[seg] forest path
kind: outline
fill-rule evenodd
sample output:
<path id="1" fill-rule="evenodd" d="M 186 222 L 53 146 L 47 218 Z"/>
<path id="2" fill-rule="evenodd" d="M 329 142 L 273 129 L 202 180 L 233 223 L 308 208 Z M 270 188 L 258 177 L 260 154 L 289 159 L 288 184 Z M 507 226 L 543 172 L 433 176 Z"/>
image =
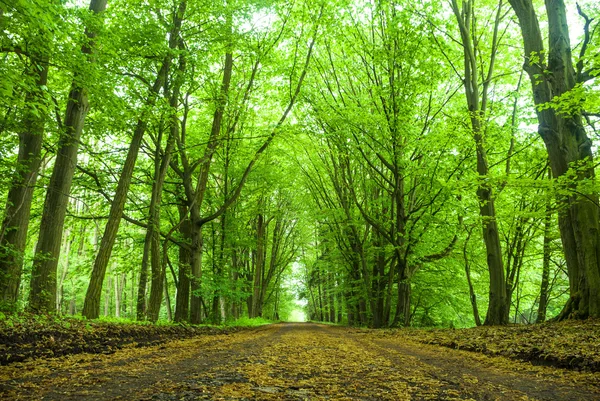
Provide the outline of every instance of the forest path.
<path id="1" fill-rule="evenodd" d="M 539 366 L 507 359 L 408 342 L 400 337 L 382 336 L 381 332 L 312 324 L 277 324 L 230 334 L 220 334 L 170 342 L 165 345 L 145 348 L 128 348 L 109 355 L 82 354 L 52 359 L 41 359 L 0 367 L 0 399 L 91 400 L 367 400 L 600 400 L 600 374 L 570 371 Z"/>

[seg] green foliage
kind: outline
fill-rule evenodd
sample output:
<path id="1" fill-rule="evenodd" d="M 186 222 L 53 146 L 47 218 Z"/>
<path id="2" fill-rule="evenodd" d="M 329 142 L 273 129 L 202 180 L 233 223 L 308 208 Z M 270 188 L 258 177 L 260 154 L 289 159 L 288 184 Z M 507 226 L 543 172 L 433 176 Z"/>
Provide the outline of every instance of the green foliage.
<path id="1" fill-rule="evenodd" d="M 155 258 L 166 281 L 158 325 L 174 319 L 181 282 L 192 277 L 204 323 L 251 326 L 287 319 L 300 302 L 309 319 L 363 326 L 404 325 L 466 328 L 475 324 L 467 271 L 482 318 L 486 309 L 490 282 L 481 227 L 490 221 L 480 216 L 479 187 L 492 189 L 498 228 L 512 298 L 509 314 L 511 322 L 526 323 L 536 320 L 545 251 L 551 257 L 548 317 L 557 315 L 568 298 L 568 280 L 556 216 L 567 209 L 559 201 L 583 195 L 594 198 L 600 189 L 589 173 L 598 164 L 592 159 L 575 161 L 561 178 L 548 179 L 547 152 L 536 130 L 538 112 L 551 110 L 578 123 L 591 135 L 596 128 L 600 108 L 598 34 L 590 36 L 585 54 L 573 53 L 582 81 L 535 109 L 521 70 L 521 40 L 515 20 L 507 17 L 500 22 L 497 49 L 491 45 L 496 2 L 476 3 L 472 23 L 479 68 L 486 70 L 496 49 L 494 75 L 477 77 L 479 86 L 489 86 L 486 111 L 466 109 L 463 93 L 463 46 L 458 42 L 458 23 L 447 3 L 382 0 L 377 2 L 251 1 L 186 1 L 180 37 L 172 37 L 178 2 L 163 0 L 111 0 L 105 13 L 93 15 L 81 1 L 0 1 L 0 210 L 5 210 L 8 191 L 23 166 L 17 162 L 26 120 L 42 122 L 43 161 L 33 193 L 30 222 L 24 247 L 18 311 L 26 309 L 30 288 L 32 256 L 35 252 L 46 189 L 51 173 L 71 87 L 84 87 L 90 99 L 68 204 L 56 279 L 58 316 L 79 316 L 133 131 L 142 123 L 146 128 L 117 238 L 103 284 L 100 323 L 132 324 L 138 317 L 138 292 L 147 307 Z M 159 256 L 148 252 L 152 191 L 168 148 L 165 183 L 158 197 Z M 529 64 L 544 67 L 537 76 L 541 83 L 548 76 L 545 53 L 530 53 Z M 162 65 L 169 67 L 155 103 L 147 100 Z M 188 220 L 216 215 L 193 235 L 185 230 Z M 477 174 L 477 145 L 486 153 L 488 174 Z M 227 53 L 232 55 L 231 81 L 225 94 L 223 81 Z M 91 42 L 85 32 L 95 31 L 93 56 L 80 51 Z M 48 82 L 41 86 L 36 79 L 46 62 L 49 66 Z M 0 315 L 0 321 L 21 325 L 21 315 Z M 147 285 L 140 287 L 144 259 L 150 273 Z M 597 4 L 582 4 L 590 17 L 598 15 Z M 481 140 L 474 137 L 473 120 L 481 125 Z M 188 271 L 192 253 L 200 271 Z M 251 311 L 256 296 L 261 296 L 260 311 Z M 546 227 L 551 247 L 543 249 Z M 0 245 L 0 257 L 14 250 Z M 404 295 L 411 303 L 403 309 Z M 589 146 L 596 154 L 595 138 Z"/>
<path id="2" fill-rule="evenodd" d="M 253 318 L 243 317 L 232 321 L 226 322 L 226 325 L 232 327 L 257 327 L 274 323 L 273 321 L 259 317 Z"/>

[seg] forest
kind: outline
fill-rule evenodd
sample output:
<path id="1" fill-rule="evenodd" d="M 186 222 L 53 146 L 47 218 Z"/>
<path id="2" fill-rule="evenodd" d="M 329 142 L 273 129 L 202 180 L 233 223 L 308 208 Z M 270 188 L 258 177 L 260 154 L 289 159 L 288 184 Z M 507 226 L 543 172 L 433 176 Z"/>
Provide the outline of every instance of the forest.
<path id="1" fill-rule="evenodd" d="M 600 105 L 600 3 L 590 0 L 447 0 L 291 0 L 0 0 L 0 317 L 21 313 L 217 325 L 243 318 L 287 320 L 295 309 L 302 309 L 309 320 L 364 327 L 474 327 L 600 317 L 600 187 L 595 179 Z"/>

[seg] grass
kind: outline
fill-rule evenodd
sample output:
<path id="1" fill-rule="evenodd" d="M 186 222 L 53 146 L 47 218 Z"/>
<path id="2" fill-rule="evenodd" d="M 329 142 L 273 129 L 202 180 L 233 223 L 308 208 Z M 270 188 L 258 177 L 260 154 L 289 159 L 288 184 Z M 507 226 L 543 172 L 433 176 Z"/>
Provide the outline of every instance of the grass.
<path id="1" fill-rule="evenodd" d="M 80 315 L 34 314 L 24 312 L 13 314 L 7 314 L 0 311 L 0 327 L 10 327 L 33 324 L 37 326 L 61 326 L 69 329 L 73 325 L 82 322 L 89 323 L 113 325 L 164 326 L 174 326 L 189 325 L 186 323 L 178 323 L 164 319 L 159 320 L 155 323 L 148 321 L 140 321 L 130 318 L 122 317 L 102 316 L 96 319 L 90 320 Z M 229 327 L 256 327 L 269 324 L 277 323 L 273 321 L 259 317 L 255 318 L 242 317 L 236 320 L 228 321 L 220 325 L 208 324 L 190 325 L 196 327 L 214 327 L 218 328 Z"/>
<path id="2" fill-rule="evenodd" d="M 231 327 L 257 327 L 269 324 L 276 323 L 276 322 L 266 319 L 260 317 L 252 318 L 243 317 L 236 320 L 228 322 L 224 325 Z"/>

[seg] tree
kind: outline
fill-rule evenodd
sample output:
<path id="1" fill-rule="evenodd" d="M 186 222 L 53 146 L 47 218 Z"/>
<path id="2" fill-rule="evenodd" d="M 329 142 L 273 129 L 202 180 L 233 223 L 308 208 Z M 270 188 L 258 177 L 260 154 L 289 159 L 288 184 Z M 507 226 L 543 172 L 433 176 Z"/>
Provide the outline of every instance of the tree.
<path id="1" fill-rule="evenodd" d="M 75 74 L 69 95 L 64 122 L 64 127 L 59 139 L 54 166 L 46 194 L 40 232 L 36 248 L 30 287 L 29 309 L 36 311 L 54 311 L 56 299 L 56 273 L 69 194 L 75 169 L 80 139 L 86 116 L 89 110 L 88 95 L 85 83 L 86 77 L 81 68 Z M 91 18 L 90 25 L 86 30 L 87 43 L 82 46 L 81 53 L 88 56 L 92 56 L 95 38 L 99 29 L 98 25 Z M 106 8 L 107 0 L 91 0 L 89 9 L 92 14 L 101 14 Z"/>
<path id="2" fill-rule="evenodd" d="M 25 35 L 24 41 L 27 45 L 27 60 L 24 69 L 24 83 L 25 89 L 24 108 L 20 122 L 18 159 L 11 181 L 0 231 L 0 308 L 13 310 L 18 299 L 23 265 L 23 259 L 28 231 L 33 194 L 42 158 L 41 152 L 48 104 L 47 89 L 50 52 L 49 47 L 53 40 L 50 26 L 27 18 L 26 23 L 34 26 L 31 38 Z M 24 45 L 2 41 L 2 52 L 23 53 Z M 16 9 L 17 15 L 30 16 L 25 10 Z M 52 3 L 47 6 L 51 11 L 56 5 Z"/>
<path id="3" fill-rule="evenodd" d="M 593 78 L 593 70 L 587 68 L 585 58 L 592 31 L 590 19 L 579 9 L 581 15 L 585 21 L 585 37 L 581 49 L 578 63 L 574 65 L 565 3 L 561 0 L 546 0 L 545 5 L 548 21 L 548 51 L 544 45 L 544 38 L 532 0 L 508 0 L 518 18 L 522 34 L 525 60 L 524 68 L 530 78 L 539 126 L 538 131 L 546 146 L 553 175 L 561 189 L 557 193 L 560 232 L 569 274 L 570 298 L 559 318 L 575 317 L 582 318 L 600 316 L 600 226 L 598 206 L 598 192 L 587 183 L 595 179 L 592 149 L 592 143 L 587 135 L 579 102 L 568 104 L 569 95 L 581 89 L 583 84 Z"/>
<path id="4" fill-rule="evenodd" d="M 493 78 L 495 61 L 499 43 L 499 26 L 503 17 L 502 0 L 498 4 L 493 23 L 493 35 L 490 53 L 486 71 L 479 72 L 479 66 L 483 57 L 480 48 L 480 37 L 475 30 L 476 26 L 472 0 L 463 1 L 461 10 L 456 0 L 452 0 L 452 8 L 459 25 L 464 56 L 464 76 L 463 80 L 473 138 L 476 144 L 477 170 L 481 182 L 477 189 L 477 195 L 480 206 L 484 242 L 486 247 L 487 261 L 490 279 L 490 285 L 488 309 L 484 325 L 504 324 L 508 323 L 508 309 L 511 301 L 507 296 L 505 281 L 505 275 L 499 230 L 496 215 L 494 195 L 488 179 L 489 171 L 489 164 L 486 147 L 486 118 L 489 88 Z"/>
<path id="5" fill-rule="evenodd" d="M 164 58 L 157 73 L 155 80 L 148 94 L 146 101 L 146 108 L 138 120 L 131 141 L 123 168 L 111 206 L 109 218 L 106 224 L 99 250 L 95 260 L 82 314 L 88 318 L 97 318 L 99 314 L 100 300 L 103 281 L 113 248 L 119 226 L 121 220 L 140 146 L 148 124 L 149 111 L 155 104 L 159 91 L 163 86 L 171 65 L 171 54 L 167 54 Z M 169 49 L 176 49 L 180 43 L 179 35 L 186 8 L 187 1 L 181 1 L 173 14 L 173 19 L 169 36 Z"/>

